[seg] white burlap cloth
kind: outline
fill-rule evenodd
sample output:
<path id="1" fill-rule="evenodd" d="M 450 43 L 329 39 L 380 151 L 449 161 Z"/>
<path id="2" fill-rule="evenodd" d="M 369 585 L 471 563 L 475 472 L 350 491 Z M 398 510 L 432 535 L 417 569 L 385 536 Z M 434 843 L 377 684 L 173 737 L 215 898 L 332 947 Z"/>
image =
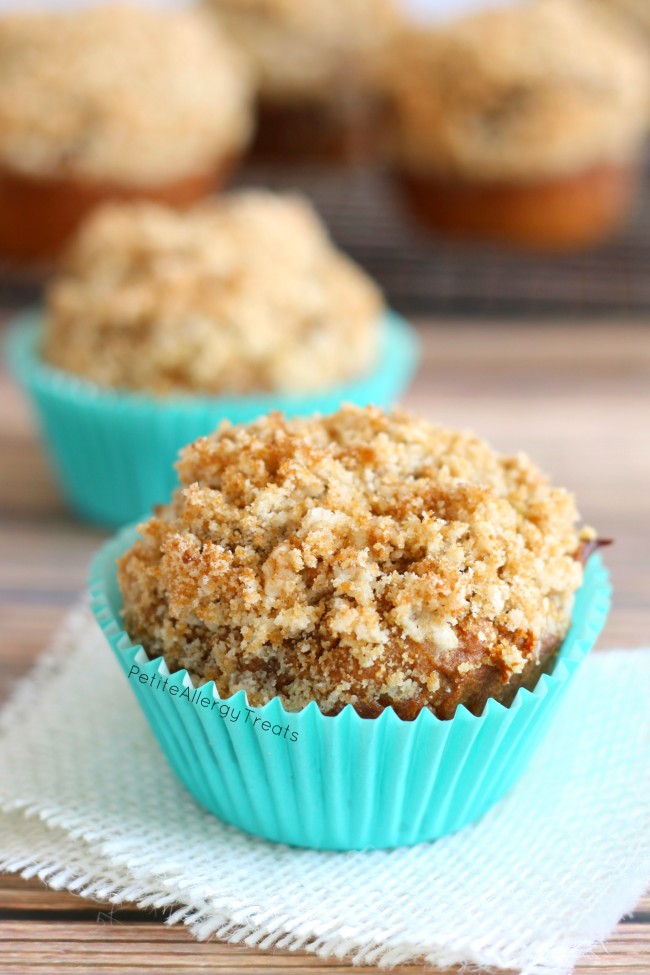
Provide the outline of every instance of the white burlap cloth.
<path id="1" fill-rule="evenodd" d="M 292 850 L 246 836 L 202 811 L 176 781 L 163 760 L 123 676 L 90 615 L 83 609 L 74 611 L 54 647 L 20 686 L 0 721 L 0 867 L 107 902 L 135 901 L 144 906 L 175 907 L 168 920 L 185 922 L 199 939 L 211 936 L 259 947 L 303 948 L 324 955 L 389 966 L 419 958 L 443 966 L 463 962 L 537 975 L 567 973 L 580 955 L 606 936 L 621 916 L 632 910 L 650 880 L 650 651 L 598 653 L 587 662 L 528 773 L 511 794 L 481 822 L 439 842 L 396 851 L 346 854 Z"/>

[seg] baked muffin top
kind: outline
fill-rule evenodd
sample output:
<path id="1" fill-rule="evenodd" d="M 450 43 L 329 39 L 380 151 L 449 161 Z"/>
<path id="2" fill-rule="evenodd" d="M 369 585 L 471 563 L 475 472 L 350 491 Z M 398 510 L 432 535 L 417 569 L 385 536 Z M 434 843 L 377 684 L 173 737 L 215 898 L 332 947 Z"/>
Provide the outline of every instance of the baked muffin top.
<path id="1" fill-rule="evenodd" d="M 545 651 L 558 645 L 568 629 L 574 594 L 583 579 L 576 508 L 571 494 L 552 485 L 525 456 L 501 456 L 480 440 L 397 411 L 388 415 L 377 408 L 346 407 L 328 417 L 288 420 L 276 413 L 245 426 L 224 425 L 182 450 L 178 468 L 181 484 L 172 501 L 140 527 L 142 537 L 119 561 L 126 631 L 153 656 L 163 654 L 172 671 L 185 666 L 198 683 L 213 679 L 222 697 L 244 689 L 255 707 L 279 694 L 288 710 L 298 710 L 314 699 L 324 713 L 336 713 L 350 702 L 362 715 L 373 716 L 390 704 L 404 718 L 413 718 L 423 706 L 447 718 L 461 702 L 480 713 L 485 702 L 484 688 L 496 684 L 503 690 Z"/>
<path id="2" fill-rule="evenodd" d="M 380 291 L 361 269 L 335 248 L 311 205 L 305 199 L 262 191 L 247 191 L 217 198 L 183 214 L 154 204 L 111 204 L 96 213 L 78 235 L 47 293 L 47 314 L 44 355 L 55 366 L 103 386 L 156 394 L 236 394 L 264 391 L 305 392 L 332 387 L 371 369 L 378 349 L 378 323 L 384 307 Z"/>
<path id="3" fill-rule="evenodd" d="M 237 153 L 247 140 L 251 126 L 251 81 L 244 61 L 211 20 L 195 10 L 156 11 L 145 6 L 110 4 L 62 12 L 14 12 L 0 17 L 0 163 L 22 173 L 46 176 L 69 176 L 137 185 L 170 181 L 211 168 L 216 161 Z"/>
<path id="4" fill-rule="evenodd" d="M 300 101 L 326 100 L 332 96 L 332 91 L 349 88 L 365 79 L 366 58 L 398 23 L 392 0 L 261 0 L 204 0 L 205 5 L 215 14 L 226 32 L 247 56 L 253 68 L 263 98 L 273 101 Z"/>
<path id="5" fill-rule="evenodd" d="M 520 180 L 566 174 L 601 163 L 623 161 L 636 151 L 647 132 L 650 100 L 650 64 L 645 50 L 630 33 L 598 14 L 593 5 L 579 0 L 536 0 L 490 9 L 440 24 L 404 31 L 386 49 L 378 64 L 378 81 L 386 90 L 390 136 L 389 150 L 397 163 L 408 169 L 448 177 L 490 180 Z"/>

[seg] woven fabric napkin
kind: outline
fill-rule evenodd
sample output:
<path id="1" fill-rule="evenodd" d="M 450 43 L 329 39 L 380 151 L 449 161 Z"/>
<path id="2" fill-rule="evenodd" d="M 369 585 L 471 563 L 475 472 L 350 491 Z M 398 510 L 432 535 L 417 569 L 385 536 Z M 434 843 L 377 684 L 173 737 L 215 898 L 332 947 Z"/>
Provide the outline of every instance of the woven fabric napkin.
<path id="1" fill-rule="evenodd" d="M 104 901 L 170 908 L 169 923 L 184 921 L 197 938 L 216 937 L 252 946 L 302 949 L 365 964 L 395 965 L 419 959 L 442 966 L 465 963 L 535 975 L 565 975 L 579 956 L 606 937 L 620 917 L 634 908 L 650 877 L 650 650 L 597 653 L 586 663 L 525 777 L 503 802 L 478 823 L 436 843 L 392 851 L 333 853 L 289 849 L 247 836 L 204 812 L 176 781 L 165 762 L 108 647 L 85 606 L 73 611 L 54 646 L 21 684 L 0 717 L 0 869 L 41 877 L 46 883 Z"/>

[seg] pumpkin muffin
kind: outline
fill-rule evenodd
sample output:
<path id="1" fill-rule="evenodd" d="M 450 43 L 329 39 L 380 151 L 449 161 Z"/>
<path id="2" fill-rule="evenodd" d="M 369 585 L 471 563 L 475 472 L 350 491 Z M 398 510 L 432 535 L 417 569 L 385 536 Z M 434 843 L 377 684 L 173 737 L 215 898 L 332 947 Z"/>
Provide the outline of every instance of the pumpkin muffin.
<path id="1" fill-rule="evenodd" d="M 445 22 L 405 29 L 386 49 L 380 61 L 380 80 L 386 91 L 388 152 L 401 188 L 416 214 L 435 231 L 459 237 L 495 239 L 528 247 L 557 250 L 593 245 L 617 230 L 630 209 L 637 180 L 637 167 L 648 127 L 650 75 L 647 53 L 634 36 L 581 0 L 534 0 L 482 11 Z"/>
<path id="2" fill-rule="evenodd" d="M 594 532 L 578 529 L 575 502 L 567 491 L 553 486 L 524 455 L 501 456 L 480 440 L 397 411 L 389 415 L 376 408 L 345 407 L 330 416 L 288 420 L 276 413 L 244 426 L 224 425 L 182 450 L 178 468 L 181 484 L 171 501 L 140 527 L 141 538 L 118 561 L 126 631 L 152 658 L 163 655 L 172 672 L 185 667 L 197 684 L 214 680 L 221 697 L 245 689 L 251 706 L 260 706 L 277 696 L 291 712 L 315 701 L 323 713 L 334 715 L 350 703 L 361 716 L 375 717 L 390 705 L 402 719 L 412 719 L 424 708 L 449 719 L 460 704 L 479 715 L 490 697 L 508 705 L 519 687 L 533 687 L 544 670 L 550 669 L 570 624 L 574 595 L 582 581 L 581 551 Z"/>
<path id="3" fill-rule="evenodd" d="M 379 327 L 384 308 L 381 292 L 362 270 L 335 248 L 311 205 L 302 198 L 249 190 L 222 197 L 181 213 L 153 204 L 109 205 L 95 214 L 82 230 L 48 290 L 44 358 L 51 365 L 103 387 L 162 396 L 216 396 L 268 392 L 307 393 L 331 388 L 368 372 L 378 356 Z"/>
<path id="4" fill-rule="evenodd" d="M 16 261 L 37 261 L 55 256 L 89 210 L 108 199 L 153 199 L 184 208 L 224 182 L 249 138 L 252 123 L 250 74 L 244 60 L 207 17 L 194 10 L 158 11 L 145 7 L 108 4 L 63 12 L 15 12 L 0 17 L 0 253 Z"/>
<path id="5" fill-rule="evenodd" d="M 248 58 L 258 82 L 258 117 L 253 152 L 258 158 L 273 159 L 299 158 L 309 160 L 348 161 L 366 156 L 373 144 L 377 122 L 376 100 L 371 88 L 368 69 L 372 53 L 398 22 L 390 0 L 309 0 L 205 0 L 206 5 L 216 16 L 220 24 Z"/>

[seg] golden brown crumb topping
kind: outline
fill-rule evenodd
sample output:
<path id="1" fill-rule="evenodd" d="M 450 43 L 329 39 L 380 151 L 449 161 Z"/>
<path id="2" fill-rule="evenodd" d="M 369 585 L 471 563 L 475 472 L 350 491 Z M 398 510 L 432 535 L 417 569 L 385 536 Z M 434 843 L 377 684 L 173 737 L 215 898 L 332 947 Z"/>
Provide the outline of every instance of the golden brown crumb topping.
<path id="1" fill-rule="evenodd" d="M 406 719 L 427 705 L 446 718 L 460 702 L 480 712 L 489 694 L 507 698 L 509 690 L 563 640 L 569 624 L 574 594 L 582 580 L 576 510 L 571 494 L 550 484 L 525 456 L 503 457 L 473 436 L 430 424 L 400 411 L 388 415 L 376 408 L 347 407 L 325 418 L 287 420 L 275 413 L 248 426 L 225 425 L 184 449 L 178 467 L 182 485 L 169 505 L 140 527 L 142 536 L 119 562 L 126 630 L 153 656 L 163 654 L 172 671 L 185 666 L 199 683 L 213 679 L 223 697 L 243 688 L 256 707 L 279 694 L 288 709 L 296 711 L 314 699 L 325 713 L 336 713 L 348 702 L 368 716 L 391 704 Z"/>
<path id="2" fill-rule="evenodd" d="M 183 393 L 218 394 L 270 391 L 304 392 L 330 387 L 367 371 L 375 362 L 382 297 L 370 279 L 331 243 L 315 211 L 301 198 L 248 190 L 215 200 L 183 214 L 150 204 L 107 206 L 90 221 L 69 253 L 64 270 L 49 288 L 45 357 L 56 366 L 104 386 L 166 394 Z"/>
<path id="3" fill-rule="evenodd" d="M 0 17 L 0 162 L 20 172 L 46 176 L 63 175 L 138 184 L 172 180 L 213 166 L 215 162 L 239 152 L 248 137 L 251 126 L 251 87 L 248 67 L 211 21 L 194 10 L 156 11 L 149 7 L 109 4 L 65 12 L 16 12 Z"/>
<path id="4" fill-rule="evenodd" d="M 396 20 L 392 0 L 290 0 L 204 0 L 208 8 L 215 14 L 226 32 L 247 56 L 257 77 L 261 94 L 266 99 L 295 101 L 328 99 L 336 89 L 350 88 L 355 78 L 358 82 L 365 73 L 365 62 L 369 55 L 393 27 Z"/>
<path id="5" fill-rule="evenodd" d="M 520 180 L 574 172 L 586 166 L 629 159 L 635 155 L 648 129 L 650 98 L 650 61 L 636 38 L 580 0 L 535 0 L 495 9 L 490 9 L 439 25 L 406 32 L 393 43 L 379 67 L 389 106 L 391 150 L 397 163 L 417 171 L 468 178 Z"/>

